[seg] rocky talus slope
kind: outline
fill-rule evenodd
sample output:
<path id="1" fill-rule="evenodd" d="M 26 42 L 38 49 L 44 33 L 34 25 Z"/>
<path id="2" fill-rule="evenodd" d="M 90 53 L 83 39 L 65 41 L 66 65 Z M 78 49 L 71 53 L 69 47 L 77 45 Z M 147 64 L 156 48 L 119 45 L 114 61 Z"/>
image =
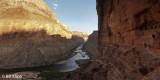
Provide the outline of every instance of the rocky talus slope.
<path id="1" fill-rule="evenodd" d="M 22 68 L 27 67 L 32 67 L 46 65 L 52 64 L 53 62 L 58 60 L 68 55 L 69 55 L 71 49 L 72 49 L 79 45 L 79 44 L 84 42 L 84 39 L 73 34 L 72 33 L 72 32 L 68 30 L 68 27 L 63 25 L 56 19 L 56 15 L 51 11 L 43 1 L 44 0 L 0 0 L 0 69 Z"/>
<path id="2" fill-rule="evenodd" d="M 97 0 L 97 7 L 98 19 L 99 23 L 98 24 L 99 28 L 98 35 L 98 59 L 92 62 L 86 66 L 82 68 L 79 69 L 66 77 L 66 79 L 77 80 L 159 80 L 160 73 L 160 59 L 159 54 L 160 46 L 159 42 L 160 42 L 159 36 L 160 26 L 160 0 Z"/>
<path id="3" fill-rule="evenodd" d="M 96 59 L 97 57 L 97 53 L 98 39 L 98 31 L 95 31 L 91 34 L 90 34 L 87 41 L 84 45 L 84 49 L 91 55 L 93 59 Z"/>

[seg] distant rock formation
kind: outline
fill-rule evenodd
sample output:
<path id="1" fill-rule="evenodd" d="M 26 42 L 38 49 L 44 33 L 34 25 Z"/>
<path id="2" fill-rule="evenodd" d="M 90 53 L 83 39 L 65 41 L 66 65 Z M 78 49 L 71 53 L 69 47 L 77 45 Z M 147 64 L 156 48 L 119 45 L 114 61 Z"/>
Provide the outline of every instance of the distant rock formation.
<path id="1" fill-rule="evenodd" d="M 73 31 L 72 30 L 72 35 L 76 36 L 81 37 L 86 41 L 88 38 L 89 34 L 86 32 Z"/>
<path id="2" fill-rule="evenodd" d="M 87 41 L 84 45 L 84 48 L 93 58 L 94 59 L 98 58 L 97 57 L 97 53 L 98 39 L 98 31 L 94 31 L 91 35 L 90 34 Z"/>
<path id="3" fill-rule="evenodd" d="M 43 1 L 44 0 L 0 0 L 0 69 L 22 68 L 27 67 L 32 67 L 46 65 L 52 64 L 53 62 L 65 57 L 71 53 L 70 51 L 74 48 L 80 44 L 84 42 L 84 39 L 75 35 L 73 35 L 71 31 L 69 31 L 67 26 L 62 25 L 58 20 L 57 22 L 56 16 L 47 6 Z"/>

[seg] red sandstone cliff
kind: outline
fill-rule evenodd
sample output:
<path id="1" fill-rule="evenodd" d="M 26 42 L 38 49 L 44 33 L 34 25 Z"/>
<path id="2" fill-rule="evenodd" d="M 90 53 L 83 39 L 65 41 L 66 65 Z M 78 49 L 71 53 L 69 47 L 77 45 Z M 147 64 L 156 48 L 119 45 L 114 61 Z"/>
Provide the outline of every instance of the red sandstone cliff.
<path id="1" fill-rule="evenodd" d="M 159 0 L 129 0 L 131 1 L 125 0 L 97 0 L 97 9 L 99 20 L 99 40 L 98 44 L 99 48 L 98 52 L 99 58 L 100 59 L 105 63 L 110 66 L 107 73 L 108 73 L 106 78 L 110 80 L 112 79 L 127 80 L 139 80 L 143 79 L 145 75 L 152 73 L 152 71 L 156 71 L 160 65 L 159 50 L 159 29 L 160 31 L 159 25 L 160 21 L 159 17 L 159 12 L 158 10 L 160 9 L 159 4 Z M 143 43 L 147 43 L 146 49 Z M 152 80 L 157 80 L 158 75 L 157 77 L 155 74 L 155 79 Z M 155 37 L 152 37 L 154 33 Z"/>
<path id="2" fill-rule="evenodd" d="M 160 24 L 160 0 L 97 0 L 98 25 L 98 30 L 99 28 L 98 35 L 98 59 L 74 72 L 69 76 L 65 77 L 68 79 L 77 80 L 159 80 L 160 64 L 160 59 L 159 54 L 160 46 L 159 42 L 160 42 L 159 38 Z"/>

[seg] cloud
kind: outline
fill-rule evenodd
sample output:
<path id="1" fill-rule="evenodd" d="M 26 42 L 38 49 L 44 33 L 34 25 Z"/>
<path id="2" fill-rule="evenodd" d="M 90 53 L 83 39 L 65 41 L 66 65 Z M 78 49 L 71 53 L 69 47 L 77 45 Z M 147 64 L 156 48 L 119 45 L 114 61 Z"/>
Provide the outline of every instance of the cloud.
<path id="1" fill-rule="evenodd" d="M 58 4 L 54 4 L 53 2 L 53 8 L 56 10 L 58 6 Z"/>

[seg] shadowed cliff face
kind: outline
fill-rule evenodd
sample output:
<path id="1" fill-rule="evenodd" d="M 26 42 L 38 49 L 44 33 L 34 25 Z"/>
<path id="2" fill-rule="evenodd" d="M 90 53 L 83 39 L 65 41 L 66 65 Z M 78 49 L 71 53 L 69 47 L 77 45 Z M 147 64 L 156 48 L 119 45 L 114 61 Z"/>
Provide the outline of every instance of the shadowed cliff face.
<path id="1" fill-rule="evenodd" d="M 97 53 L 98 39 L 98 31 L 94 31 L 91 35 L 90 34 L 86 43 L 84 45 L 85 50 L 91 55 L 93 59 L 96 59 L 97 57 Z"/>
<path id="2" fill-rule="evenodd" d="M 159 13 L 160 7 L 160 0 L 97 0 L 98 25 L 98 55 L 98 59 L 94 61 L 73 73 L 69 76 L 65 77 L 68 79 L 77 80 L 159 80 L 160 63 L 160 59 L 159 54 L 160 47 L 159 41 L 160 43 L 159 35 L 160 27 L 159 29 L 160 23 L 160 11 Z"/>
<path id="3" fill-rule="evenodd" d="M 99 19 L 99 46 L 103 46 L 104 43 L 107 43 L 104 45 L 111 44 L 117 46 L 121 48 L 129 50 L 135 47 L 144 45 L 144 41 L 147 44 L 151 52 L 152 51 L 158 54 L 159 52 L 160 47 L 159 46 L 159 35 L 160 27 L 159 21 L 160 23 L 159 14 L 159 8 L 160 10 L 159 4 L 159 0 L 146 0 L 148 1 L 142 0 L 140 1 L 136 0 L 132 1 L 134 0 L 127 1 L 127 0 L 122 1 L 118 0 L 101 0 L 103 1 L 97 0 L 97 8 Z M 155 37 L 152 36 L 155 35 Z"/>
<path id="4" fill-rule="evenodd" d="M 123 79 L 130 80 L 140 80 L 144 78 L 144 76 L 150 76 L 150 74 L 148 74 L 153 72 L 151 71 L 157 70 L 160 65 L 159 51 L 160 49 L 159 41 L 160 21 L 159 11 L 160 9 L 159 4 L 159 0 L 129 0 L 97 0 L 97 9 L 99 21 L 99 33 L 98 52 L 98 56 L 100 60 L 105 63 L 109 66 L 111 66 L 106 69 L 108 69 L 107 76 L 106 78 L 110 80 L 114 79 L 125 80 Z M 158 75 L 156 74 L 155 73 L 153 80 L 157 80 Z M 148 80 L 146 77 L 144 80 Z"/>
<path id="5" fill-rule="evenodd" d="M 32 32 L 24 32 L 26 31 L 7 33 L 3 33 L 3 35 L 0 35 L 0 69 L 20 68 L 27 67 L 32 67 L 46 65 L 52 64 L 53 62 L 62 58 L 68 55 L 69 55 L 71 49 L 75 48 L 75 47 L 84 42 L 84 39 L 79 37 L 74 36 L 70 39 L 64 38 L 66 37 L 61 37 L 61 35 L 48 35 L 45 30 L 40 30 L 42 31 Z"/>

